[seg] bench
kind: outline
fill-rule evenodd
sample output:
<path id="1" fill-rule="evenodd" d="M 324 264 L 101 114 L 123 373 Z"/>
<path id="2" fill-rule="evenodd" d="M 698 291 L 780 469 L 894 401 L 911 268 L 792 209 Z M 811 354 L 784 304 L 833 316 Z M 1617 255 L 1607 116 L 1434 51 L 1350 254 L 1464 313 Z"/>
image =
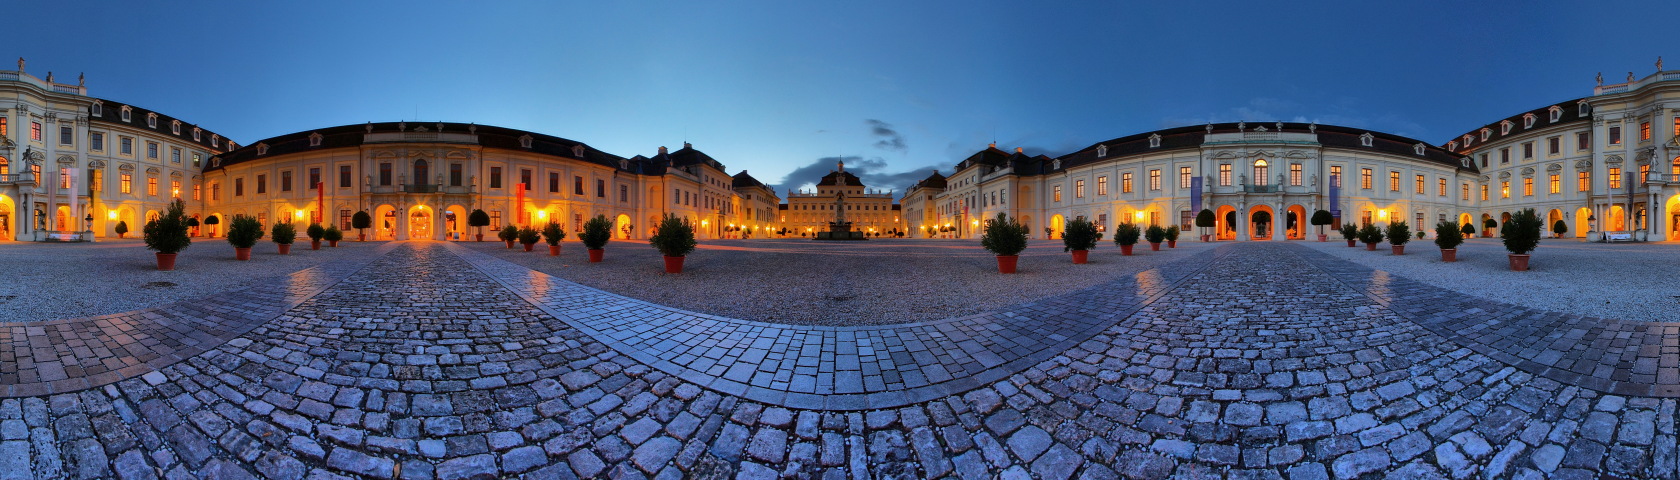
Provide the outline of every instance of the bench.
<path id="1" fill-rule="evenodd" d="M 1612 243 L 1618 241 L 1632 241 L 1632 234 L 1628 233 L 1606 233 L 1605 238 L 1605 243 Z"/>

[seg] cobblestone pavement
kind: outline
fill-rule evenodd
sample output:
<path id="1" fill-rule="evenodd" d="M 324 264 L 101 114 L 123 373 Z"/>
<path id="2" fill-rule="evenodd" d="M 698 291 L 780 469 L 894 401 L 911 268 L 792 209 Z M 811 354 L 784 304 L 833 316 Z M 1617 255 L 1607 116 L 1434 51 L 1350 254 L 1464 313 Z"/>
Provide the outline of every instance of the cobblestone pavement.
<path id="1" fill-rule="evenodd" d="M 1207 265 L 1137 305 L 1137 311 L 1038 363 L 970 391 L 893 408 L 838 411 L 791 408 L 711 390 L 609 347 L 497 282 L 443 245 L 405 244 L 268 323 L 205 353 L 148 374 L 80 392 L 0 400 L 0 478 L 487 478 L 522 475 L 532 478 L 871 478 L 957 477 L 962 478 L 1676 478 L 1675 399 L 1614 395 L 1537 375 L 1439 335 L 1324 268 L 1295 245 L 1254 243 L 1225 246 Z M 526 271 L 532 285 L 558 282 Z"/>

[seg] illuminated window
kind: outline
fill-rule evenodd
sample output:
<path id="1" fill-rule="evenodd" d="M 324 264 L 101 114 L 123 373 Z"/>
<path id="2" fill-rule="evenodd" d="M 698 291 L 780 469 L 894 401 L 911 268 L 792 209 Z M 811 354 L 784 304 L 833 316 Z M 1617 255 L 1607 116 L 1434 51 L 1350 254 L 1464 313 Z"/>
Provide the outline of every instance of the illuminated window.
<path id="1" fill-rule="evenodd" d="M 1501 184 L 1500 198 L 1504 199 L 1508 199 L 1510 197 L 1509 186 L 1510 181 L 1501 181 L 1500 186 Z"/>
<path id="2" fill-rule="evenodd" d="M 1390 190 L 1394 192 L 1400 191 L 1399 185 L 1400 177 L 1400 173 L 1397 171 L 1391 171 L 1389 176 L 1389 180 Z"/>
<path id="3" fill-rule="evenodd" d="M 0 136 L 9 136 L 9 122 L 8 118 L 4 117 L 0 117 Z M 1680 125 L 1680 120 L 1677 120 L 1677 126 Z M 1680 129 L 1680 126 L 1676 127 Z"/>
<path id="4" fill-rule="evenodd" d="M 201 167 L 202 155 L 198 153 L 192 153 L 192 167 Z"/>
<path id="5" fill-rule="evenodd" d="M 1084 198 L 1084 192 L 1085 180 L 1076 180 L 1075 185 L 1075 198 Z"/>
<path id="6" fill-rule="evenodd" d="M 1161 190 L 1161 170 L 1157 169 L 1151 169 L 1149 175 L 1149 187 L 1151 191 L 1157 191 Z"/>
<path id="7" fill-rule="evenodd" d="M 1219 167 L 1219 186 L 1231 186 L 1231 180 L 1232 166 L 1229 164 L 1221 164 Z"/>
<path id="8" fill-rule="evenodd" d="M 1425 193 L 1425 180 L 1424 175 L 1415 175 L 1415 181 L 1416 185 L 1415 186 L 1417 194 L 1421 195 Z"/>
<path id="9" fill-rule="evenodd" d="M 1193 178 L 1192 167 L 1180 167 L 1180 188 L 1186 189 L 1191 188 L 1192 178 Z"/>
<path id="10" fill-rule="evenodd" d="M 1549 175 L 1548 181 L 1549 189 L 1549 193 L 1554 194 L 1560 193 L 1561 187 L 1560 175 L 1554 173 Z"/>
<path id="11" fill-rule="evenodd" d="M 1104 196 L 1108 195 L 1108 176 L 1099 176 L 1097 180 L 1097 196 Z"/>
<path id="12" fill-rule="evenodd" d="M 5 175 L 9 173 L 9 160 L 1 155 L 0 157 L 0 175 Z"/>
<path id="13" fill-rule="evenodd" d="M 31 122 L 31 126 L 30 139 L 34 141 L 41 141 L 43 137 L 42 128 L 41 123 L 37 122 Z"/>
<path id="14" fill-rule="evenodd" d="M 1133 174 L 1129 172 L 1124 172 L 1121 177 L 1121 185 L 1122 193 L 1133 193 Z"/>
<path id="15" fill-rule="evenodd" d="M 70 168 L 61 168 L 59 176 L 60 180 L 60 189 L 67 189 L 71 188 Z"/>
<path id="16" fill-rule="evenodd" d="M 1372 189 L 1372 170 L 1369 168 L 1361 168 L 1361 188 L 1366 189 Z"/>
<path id="17" fill-rule="evenodd" d="M 1590 190 L 1590 173 L 1586 171 L 1579 171 L 1577 182 L 1578 191 L 1584 192 Z"/>
<path id="18" fill-rule="evenodd" d="M 180 182 L 172 179 L 171 186 L 171 194 L 173 198 L 179 198 Z"/>
<path id="19" fill-rule="evenodd" d="M 1461 197 L 1463 201 L 1470 201 L 1470 192 L 1468 183 L 1463 183 L 1465 184 L 1461 184 Z"/>
<path id="20" fill-rule="evenodd" d="M 1062 202 L 1062 185 L 1053 185 L 1053 202 Z"/>
<path id="21" fill-rule="evenodd" d="M 1588 150 L 1590 146 L 1590 132 L 1579 132 L 1577 135 L 1577 151 L 1583 151 Z"/>
<path id="22" fill-rule="evenodd" d="M 120 175 L 120 180 L 119 184 L 120 188 L 120 193 L 127 194 L 132 193 L 132 174 L 124 173 Z"/>
<path id="23" fill-rule="evenodd" d="M 1292 163 L 1290 166 L 1290 186 L 1302 186 L 1302 180 L 1303 166 L 1298 163 Z"/>
<path id="24" fill-rule="evenodd" d="M 1330 176 L 1331 186 L 1341 187 L 1341 181 L 1342 167 L 1338 165 L 1334 165 L 1330 167 Z"/>
<path id="25" fill-rule="evenodd" d="M 1651 140 L 1652 136 L 1651 131 L 1651 126 L 1650 122 L 1642 122 L 1640 125 L 1640 138 L 1642 141 L 1647 140 Z"/>
<path id="26" fill-rule="evenodd" d="M 1612 190 L 1616 190 L 1621 188 L 1621 173 L 1620 169 L 1616 167 L 1613 167 L 1608 170 L 1608 188 Z"/>
<path id="27" fill-rule="evenodd" d="M 157 196 L 157 192 L 158 180 L 156 177 L 147 177 L 147 195 L 152 196 Z"/>
<path id="28" fill-rule="evenodd" d="M 1438 195 L 1444 197 L 1448 194 L 1447 180 L 1444 178 L 1440 178 L 1438 181 Z"/>
<path id="29" fill-rule="evenodd" d="M 1251 183 L 1255 185 L 1267 185 L 1269 168 L 1268 164 L 1265 160 L 1261 159 L 1255 162 L 1253 169 L 1253 173 L 1254 177 Z"/>
<path id="30" fill-rule="evenodd" d="M 192 185 L 191 192 L 191 199 L 195 201 L 201 200 L 201 195 L 202 185 L 196 183 Z"/>
<path id="31" fill-rule="evenodd" d="M 41 183 L 41 166 L 37 164 L 38 165 L 30 165 L 29 169 L 31 171 L 34 183 L 39 184 Z"/>
<path id="32" fill-rule="evenodd" d="M 1481 201 L 1487 201 L 1489 197 L 1489 185 L 1480 185 L 1480 197 Z"/>
<path id="33" fill-rule="evenodd" d="M 1533 179 L 1526 177 L 1523 180 L 1523 196 L 1533 196 Z"/>

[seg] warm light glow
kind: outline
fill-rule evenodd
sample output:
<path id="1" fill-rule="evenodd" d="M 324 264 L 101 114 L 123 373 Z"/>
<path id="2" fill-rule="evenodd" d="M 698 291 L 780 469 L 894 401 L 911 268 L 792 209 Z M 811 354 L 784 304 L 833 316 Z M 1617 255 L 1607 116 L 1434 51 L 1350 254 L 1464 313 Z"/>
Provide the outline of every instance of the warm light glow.
<path id="1" fill-rule="evenodd" d="M 702 220 L 702 226 L 704 226 L 708 225 L 709 221 L 705 220 Z"/>
<path id="2" fill-rule="evenodd" d="M 1134 218 L 1141 221 L 1144 217 L 1145 216 L 1145 212 L 1139 211 L 1134 213 Z"/>
<path id="3" fill-rule="evenodd" d="M 180 189 L 178 188 L 173 188 L 172 191 L 172 195 L 175 199 L 180 197 Z"/>
<path id="4" fill-rule="evenodd" d="M 539 210 L 537 213 L 537 217 L 540 219 L 546 219 L 548 215 L 548 213 L 544 210 Z"/>
<path id="5" fill-rule="evenodd" d="M 1378 213 L 1379 218 L 1386 218 L 1388 213 L 1384 210 L 1379 210 Z"/>
<path id="6" fill-rule="evenodd" d="M 299 210 L 300 211 L 296 211 L 294 216 L 299 219 L 305 218 L 304 217 L 306 212 L 305 211 Z"/>
<path id="7" fill-rule="evenodd" d="M 114 211 L 108 211 L 107 214 L 109 220 L 117 220 L 118 218 L 118 212 Z"/>

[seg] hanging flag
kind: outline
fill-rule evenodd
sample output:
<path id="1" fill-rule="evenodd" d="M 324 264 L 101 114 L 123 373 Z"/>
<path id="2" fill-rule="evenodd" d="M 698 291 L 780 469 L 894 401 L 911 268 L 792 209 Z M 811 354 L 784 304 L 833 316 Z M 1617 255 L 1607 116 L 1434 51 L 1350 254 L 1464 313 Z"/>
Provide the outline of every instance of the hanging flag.
<path id="1" fill-rule="evenodd" d="M 1196 215 L 1203 209 L 1202 204 L 1202 178 L 1199 176 L 1193 176 L 1191 179 L 1190 189 L 1191 201 L 1191 209 Z"/>
<path id="2" fill-rule="evenodd" d="M 518 183 L 515 188 L 516 192 L 516 199 L 514 215 L 515 221 L 525 220 L 526 225 L 529 226 L 529 221 L 524 218 L 523 207 L 523 202 L 526 184 L 522 183 Z"/>

